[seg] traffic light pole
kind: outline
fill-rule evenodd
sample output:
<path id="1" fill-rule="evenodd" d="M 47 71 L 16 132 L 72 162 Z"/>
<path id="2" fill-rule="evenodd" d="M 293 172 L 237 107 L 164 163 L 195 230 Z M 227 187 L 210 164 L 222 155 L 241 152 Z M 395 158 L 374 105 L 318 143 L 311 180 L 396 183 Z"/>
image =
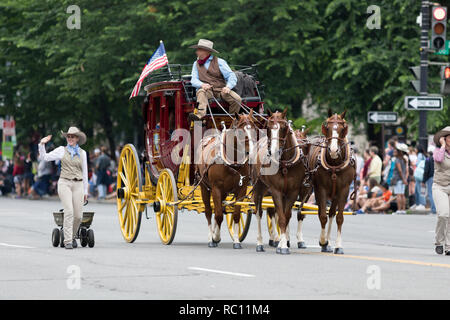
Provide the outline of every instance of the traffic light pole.
<path id="1" fill-rule="evenodd" d="M 421 5 L 421 13 L 422 19 L 420 45 L 420 96 L 427 96 L 428 94 L 427 90 L 428 74 L 428 33 L 430 26 L 430 9 L 429 11 L 430 3 L 428 0 L 422 0 Z M 424 149 L 426 152 L 427 148 L 428 139 L 427 132 L 427 111 L 421 110 L 419 113 L 419 143 Z"/>

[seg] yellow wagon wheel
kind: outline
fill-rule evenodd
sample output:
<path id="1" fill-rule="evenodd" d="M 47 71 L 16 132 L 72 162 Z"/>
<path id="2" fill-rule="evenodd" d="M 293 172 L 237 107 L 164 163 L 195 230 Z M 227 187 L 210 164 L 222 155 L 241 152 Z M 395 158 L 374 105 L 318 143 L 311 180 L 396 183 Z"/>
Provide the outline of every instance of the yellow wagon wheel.
<path id="1" fill-rule="evenodd" d="M 241 212 L 239 224 L 239 242 L 243 242 L 246 237 L 249 230 L 251 220 L 253 212 L 253 211 L 249 210 L 247 214 L 247 212 Z M 228 229 L 231 237 L 233 240 L 234 234 L 234 230 L 233 228 L 234 224 L 232 212 L 228 214 L 226 214 L 226 217 Z"/>
<path id="2" fill-rule="evenodd" d="M 276 219 L 271 219 L 268 213 L 266 211 L 267 221 L 267 225 L 269 232 L 270 233 L 272 229 L 272 225 L 275 221 L 274 220 Z M 278 234 L 278 238 L 281 234 L 281 231 L 279 226 L 277 222 L 275 230 Z"/>
<path id="3" fill-rule="evenodd" d="M 142 176 L 140 162 L 135 147 L 131 144 L 126 144 L 122 150 L 118 164 L 117 185 L 117 205 L 120 227 L 124 238 L 127 242 L 131 243 L 135 241 L 139 232 L 142 214 L 145 206 L 136 202 L 139 200 L 139 194 L 142 190 Z"/>
<path id="4" fill-rule="evenodd" d="M 178 201 L 176 185 L 174 175 L 170 169 L 164 169 L 160 174 L 156 188 L 156 195 L 154 205 L 154 210 L 156 214 L 157 227 L 161 241 L 167 245 L 171 244 L 175 236 L 177 224 L 178 210 L 178 205 L 174 205 L 172 204 Z"/>

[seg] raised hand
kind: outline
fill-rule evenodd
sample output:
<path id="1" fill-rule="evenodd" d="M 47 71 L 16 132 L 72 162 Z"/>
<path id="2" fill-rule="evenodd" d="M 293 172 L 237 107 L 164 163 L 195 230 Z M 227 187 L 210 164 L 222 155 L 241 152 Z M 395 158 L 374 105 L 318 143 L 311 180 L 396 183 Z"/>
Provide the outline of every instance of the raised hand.
<path id="1" fill-rule="evenodd" d="M 40 143 L 43 144 L 45 144 L 51 140 L 52 136 L 53 135 L 49 135 L 41 139 Z"/>

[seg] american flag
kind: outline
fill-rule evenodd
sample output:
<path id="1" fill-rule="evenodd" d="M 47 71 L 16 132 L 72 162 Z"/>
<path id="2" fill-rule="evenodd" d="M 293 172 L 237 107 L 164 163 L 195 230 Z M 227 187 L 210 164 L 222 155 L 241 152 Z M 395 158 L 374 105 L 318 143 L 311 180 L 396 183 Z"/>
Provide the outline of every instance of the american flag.
<path id="1" fill-rule="evenodd" d="M 156 51 L 155 51 L 146 65 L 143 69 L 141 74 L 131 94 L 129 99 L 130 99 L 138 95 L 142 83 L 145 78 L 151 72 L 164 66 L 168 64 L 168 60 L 163 42 L 161 40 L 160 45 Z"/>

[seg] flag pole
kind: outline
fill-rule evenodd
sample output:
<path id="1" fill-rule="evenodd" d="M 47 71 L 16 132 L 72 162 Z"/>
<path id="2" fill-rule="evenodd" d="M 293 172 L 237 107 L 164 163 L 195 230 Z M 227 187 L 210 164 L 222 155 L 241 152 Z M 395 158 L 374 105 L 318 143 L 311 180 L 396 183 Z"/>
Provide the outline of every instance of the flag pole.
<path id="1" fill-rule="evenodd" d="M 173 75 L 172 75 L 169 63 L 167 65 L 169 73 L 170 76 L 173 81 Z M 163 44 L 163 40 L 160 40 L 160 44 Z"/>

